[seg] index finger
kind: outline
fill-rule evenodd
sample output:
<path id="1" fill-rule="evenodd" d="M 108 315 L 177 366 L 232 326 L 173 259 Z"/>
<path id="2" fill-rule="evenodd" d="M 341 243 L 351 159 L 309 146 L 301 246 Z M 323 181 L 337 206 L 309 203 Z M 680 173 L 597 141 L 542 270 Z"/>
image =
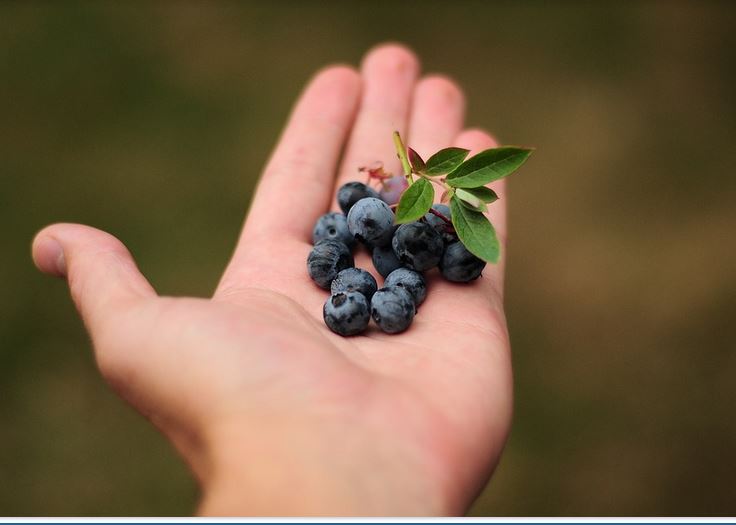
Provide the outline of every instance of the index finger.
<path id="1" fill-rule="evenodd" d="M 351 126 L 357 107 L 361 84 L 359 75 L 354 69 L 344 66 L 333 66 L 317 74 L 305 89 L 297 103 L 280 140 L 265 169 L 255 195 L 241 239 L 247 236 L 276 234 L 302 238 L 306 241 L 317 218 L 327 210 L 331 197 L 338 158 Z"/>

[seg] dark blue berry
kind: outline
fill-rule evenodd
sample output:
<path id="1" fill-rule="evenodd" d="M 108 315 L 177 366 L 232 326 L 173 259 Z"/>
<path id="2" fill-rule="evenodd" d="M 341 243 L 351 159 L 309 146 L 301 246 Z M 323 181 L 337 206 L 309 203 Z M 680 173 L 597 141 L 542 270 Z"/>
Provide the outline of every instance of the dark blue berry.
<path id="1" fill-rule="evenodd" d="M 401 332 L 405 330 L 410 326 L 415 314 L 415 306 L 414 301 L 411 295 L 406 289 L 398 287 L 384 288 L 378 290 L 374 295 L 371 302 L 371 315 L 376 323 L 382 331 L 393 334 Z"/>
<path id="2" fill-rule="evenodd" d="M 426 282 L 421 273 L 405 268 L 398 268 L 389 274 L 384 283 L 384 287 L 400 287 L 405 289 L 412 295 L 414 302 L 417 307 L 425 300 L 427 292 Z"/>
<path id="3" fill-rule="evenodd" d="M 457 238 L 454 233 L 451 225 L 436 215 L 430 212 L 424 215 L 424 221 L 440 233 L 443 239 L 446 243 L 455 242 Z M 435 204 L 431 207 L 446 217 L 447 219 L 451 219 L 451 210 L 447 205 L 441 204 Z"/>
<path id="4" fill-rule="evenodd" d="M 378 198 L 369 197 L 360 200 L 352 206 L 347 216 L 348 227 L 353 236 L 358 240 L 374 247 L 379 246 L 384 246 L 390 242 L 394 231 L 394 214 L 387 204 Z"/>
<path id="5" fill-rule="evenodd" d="M 321 240 L 327 239 L 336 240 L 345 243 L 350 249 L 355 245 L 355 240 L 347 225 L 347 219 L 343 214 L 336 212 L 331 212 L 321 216 L 317 221 L 314 227 L 312 235 L 312 241 L 314 245 Z"/>
<path id="6" fill-rule="evenodd" d="M 360 292 L 369 301 L 377 289 L 377 284 L 375 279 L 370 273 L 365 270 L 357 268 L 348 268 L 339 272 L 331 284 L 331 293 L 334 294 L 340 292 Z"/>
<path id="7" fill-rule="evenodd" d="M 340 335 L 346 336 L 355 335 L 362 332 L 367 328 L 370 318 L 369 307 L 369 303 L 365 296 L 358 292 L 338 292 L 331 295 L 324 305 L 323 310 L 323 315 L 326 325 L 334 332 Z"/>
<path id="8" fill-rule="evenodd" d="M 374 248 L 372 254 L 372 261 L 375 268 L 381 276 L 385 278 L 396 269 L 401 267 L 401 263 L 396 256 L 391 245 L 386 245 L 388 246 Z"/>
<path id="9" fill-rule="evenodd" d="M 433 227 L 423 222 L 415 222 L 401 225 L 395 232 L 392 242 L 394 252 L 403 265 L 415 270 L 422 272 L 430 269 L 438 264 L 443 254 L 444 244 L 442 237 Z"/>
<path id="10" fill-rule="evenodd" d="M 326 239 L 316 243 L 309 254 L 307 261 L 307 267 L 310 277 L 321 287 L 328 290 L 332 281 L 337 275 L 341 271 L 354 265 L 353 257 L 349 249 L 344 243 L 333 240 Z"/>
<path id="11" fill-rule="evenodd" d="M 364 198 L 370 197 L 379 198 L 378 193 L 372 188 L 360 182 L 349 182 L 340 187 L 337 194 L 337 201 L 343 213 L 347 215 L 349 211 L 355 203 Z"/>
<path id="12" fill-rule="evenodd" d="M 478 278 L 487 263 L 468 251 L 462 243 L 458 241 L 448 245 L 442 258 L 439 265 L 442 274 L 447 280 L 455 282 L 468 282 Z"/>

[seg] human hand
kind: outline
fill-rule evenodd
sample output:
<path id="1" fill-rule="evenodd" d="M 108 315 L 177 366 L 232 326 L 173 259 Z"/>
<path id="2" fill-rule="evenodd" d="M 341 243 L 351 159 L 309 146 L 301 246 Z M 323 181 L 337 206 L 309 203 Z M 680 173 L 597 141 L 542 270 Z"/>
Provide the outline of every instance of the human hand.
<path id="1" fill-rule="evenodd" d="M 463 129 L 464 101 L 458 86 L 443 77 L 431 76 L 417 81 L 419 66 L 413 54 L 401 46 L 383 45 L 366 54 L 360 74 L 343 65 L 324 69 L 306 87 L 264 172 L 234 254 L 212 299 L 159 297 L 138 270 L 128 250 L 110 234 L 82 225 L 56 224 L 41 230 L 33 242 L 34 263 L 44 272 L 66 277 L 75 303 L 91 335 L 99 369 L 111 386 L 151 421 L 172 441 L 197 476 L 204 492 L 200 513 L 240 515 L 459 515 L 466 510 L 496 465 L 509 429 L 512 407 L 512 384 L 509 345 L 502 303 L 504 261 L 486 267 L 482 277 L 469 285 L 453 284 L 429 274 L 430 293 L 408 332 L 390 336 L 371 328 L 362 336 L 343 338 L 332 333 L 322 322 L 322 306 L 328 295 L 309 279 L 305 267 L 312 225 L 332 205 L 336 188 L 359 175 L 356 168 L 382 159 L 387 170 L 400 173 L 390 134 L 396 128 L 423 157 L 451 144 L 476 152 L 496 145 L 484 131 Z M 501 197 L 490 213 L 503 247 L 506 232 L 504 182 L 492 186 Z M 358 253 L 355 266 L 373 270 L 368 254 Z M 347 142 L 340 169 L 337 160 Z"/>

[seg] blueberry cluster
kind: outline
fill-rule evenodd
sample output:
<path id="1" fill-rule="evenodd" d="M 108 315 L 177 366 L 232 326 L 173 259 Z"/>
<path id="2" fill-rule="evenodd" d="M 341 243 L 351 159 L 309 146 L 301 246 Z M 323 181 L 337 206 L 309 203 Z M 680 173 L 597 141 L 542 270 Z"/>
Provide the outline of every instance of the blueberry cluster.
<path id="1" fill-rule="evenodd" d="M 486 263 L 469 252 L 458 239 L 449 223 L 450 208 L 443 204 L 432 205 L 436 213 L 429 212 L 418 221 L 398 226 L 394 225 L 394 213 L 389 205 L 398 199 L 394 187 L 380 194 L 370 187 L 360 182 L 349 182 L 338 190 L 337 201 L 343 213 L 332 212 L 322 215 L 314 226 L 312 238 L 314 245 L 307 259 L 308 274 L 317 284 L 332 293 L 322 309 L 325 323 L 334 332 L 344 336 L 359 334 L 367 328 L 371 317 L 380 329 L 387 333 L 398 333 L 407 329 L 414 318 L 417 308 L 426 299 L 427 289 L 423 273 L 437 266 L 445 278 L 454 282 L 469 282 L 479 277 Z M 352 251 L 359 241 L 371 251 L 373 264 L 378 273 L 385 278 L 383 287 L 379 289 L 376 280 L 368 271 L 354 267 Z"/>

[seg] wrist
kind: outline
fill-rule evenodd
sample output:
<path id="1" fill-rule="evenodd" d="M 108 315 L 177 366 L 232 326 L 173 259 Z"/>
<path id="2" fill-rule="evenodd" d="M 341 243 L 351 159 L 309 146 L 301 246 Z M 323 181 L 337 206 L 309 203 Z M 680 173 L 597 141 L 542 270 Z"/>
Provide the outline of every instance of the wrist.
<path id="1" fill-rule="evenodd" d="M 420 475 L 413 458 L 394 449 L 390 443 L 355 443 L 354 433 L 338 428 L 328 432 L 322 424 L 318 434 L 314 432 L 315 425 L 295 426 L 288 428 L 276 428 L 270 425 L 258 425 L 246 430 L 236 426 L 220 426 L 212 437 L 207 475 L 202 478 L 202 498 L 199 515 L 315 516 L 408 515 L 432 515 L 449 513 L 442 496 L 430 486 L 431 475 Z M 371 450 L 371 457 L 364 456 L 367 450 Z"/>

